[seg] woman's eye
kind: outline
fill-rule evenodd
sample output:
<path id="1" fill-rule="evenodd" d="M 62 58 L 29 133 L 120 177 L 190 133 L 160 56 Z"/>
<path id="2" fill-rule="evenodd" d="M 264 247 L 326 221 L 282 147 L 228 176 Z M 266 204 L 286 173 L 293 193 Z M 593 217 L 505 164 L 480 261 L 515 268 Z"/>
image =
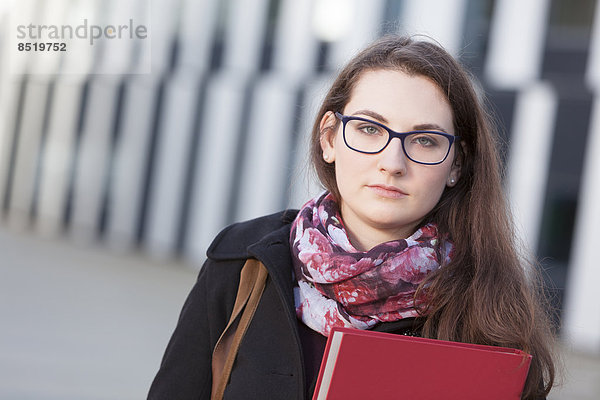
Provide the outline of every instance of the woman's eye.
<path id="1" fill-rule="evenodd" d="M 420 135 L 413 138 L 412 142 L 420 146 L 427 147 L 432 147 L 437 145 L 437 141 L 433 136 L 429 135 Z"/>
<path id="2" fill-rule="evenodd" d="M 369 135 L 377 135 L 381 133 L 381 131 L 379 128 L 379 127 L 372 125 L 366 125 L 360 128 L 360 129 L 362 133 Z"/>

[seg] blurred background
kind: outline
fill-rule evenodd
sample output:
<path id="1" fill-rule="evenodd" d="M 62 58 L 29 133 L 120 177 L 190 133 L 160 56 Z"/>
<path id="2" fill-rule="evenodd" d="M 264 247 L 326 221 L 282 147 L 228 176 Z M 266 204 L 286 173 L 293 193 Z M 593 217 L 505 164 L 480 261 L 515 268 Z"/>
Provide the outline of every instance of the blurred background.
<path id="1" fill-rule="evenodd" d="M 320 190 L 309 171 L 307 141 L 319 102 L 339 67 L 370 41 L 386 33 L 423 34 L 442 44 L 471 70 L 501 129 L 507 189 L 523 243 L 540 260 L 554 307 L 565 367 L 564 384 L 551 393 L 550 399 L 597 399 L 600 395 L 600 267 L 597 259 L 595 229 L 600 222 L 600 9 L 594 0 L 21 0 L 0 0 L 0 247 L 1 261 L 0 399 L 144 399 L 185 298 L 205 257 L 206 248 L 216 233 L 227 224 L 299 205 Z M 65 43 L 66 51 L 19 50 L 19 45 L 37 42 Z M 79 37 L 66 37 L 64 26 L 81 27 Z M 93 42 L 92 24 L 108 30 Z M 122 37 L 113 37 L 118 25 L 129 25 Z"/>

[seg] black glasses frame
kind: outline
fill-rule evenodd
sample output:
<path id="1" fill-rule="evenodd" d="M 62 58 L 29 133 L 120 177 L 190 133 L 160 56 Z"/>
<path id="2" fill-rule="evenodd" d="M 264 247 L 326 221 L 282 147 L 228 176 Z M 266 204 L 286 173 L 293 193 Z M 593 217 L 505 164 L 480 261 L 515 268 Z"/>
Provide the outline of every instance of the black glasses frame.
<path id="1" fill-rule="evenodd" d="M 419 130 L 404 132 L 397 132 L 378 122 L 365 118 L 353 116 L 346 116 L 338 112 L 335 112 L 335 116 L 343 122 L 343 139 L 347 147 L 357 152 L 365 154 L 377 154 L 383 151 L 389 144 L 393 138 L 397 138 L 401 140 L 403 152 L 409 160 L 419 164 L 428 165 L 435 165 L 443 163 L 447 158 L 451 148 L 455 141 L 459 140 L 461 136 L 452 135 L 444 132 L 425 130 Z M 409 156 L 405 148 L 405 137 L 416 133 L 426 133 L 439 135 L 445 137 L 449 142 L 448 149 L 442 161 L 429 163 L 415 160 Z M 364 151 L 354 148 L 348 144 L 345 133 L 347 121 L 358 120 L 374 124 L 383 128 L 388 132 L 388 140 L 384 146 L 380 150 L 372 152 Z"/>

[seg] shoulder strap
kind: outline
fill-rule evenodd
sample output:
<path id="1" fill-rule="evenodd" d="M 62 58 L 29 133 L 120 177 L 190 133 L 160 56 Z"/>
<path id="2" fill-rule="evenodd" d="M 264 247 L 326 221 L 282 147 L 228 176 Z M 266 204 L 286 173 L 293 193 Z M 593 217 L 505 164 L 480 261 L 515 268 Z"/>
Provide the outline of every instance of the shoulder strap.
<path id="1" fill-rule="evenodd" d="M 248 259 L 241 270 L 239 287 L 230 320 L 215 346 L 212 358 L 212 389 L 211 400 L 218 400 L 222 399 L 242 339 L 254 314 L 265 286 L 268 273 L 264 265 L 256 259 Z"/>

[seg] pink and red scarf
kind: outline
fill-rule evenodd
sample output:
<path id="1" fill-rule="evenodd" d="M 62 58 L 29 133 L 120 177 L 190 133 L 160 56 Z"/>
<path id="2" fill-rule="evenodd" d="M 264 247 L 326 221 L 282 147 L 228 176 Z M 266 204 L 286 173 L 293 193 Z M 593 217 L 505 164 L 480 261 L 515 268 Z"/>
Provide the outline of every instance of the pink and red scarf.
<path id="1" fill-rule="evenodd" d="M 332 195 L 326 192 L 308 202 L 303 206 L 292 225 L 290 239 L 293 262 L 298 283 L 294 293 L 297 315 L 307 326 L 327 337 L 334 326 L 368 329 L 380 322 L 394 321 L 419 315 L 417 307 L 424 305 L 425 299 L 421 296 L 415 300 L 416 288 L 429 274 L 450 261 L 453 249 L 452 242 L 438 237 L 437 225 L 431 223 L 422 227 L 409 237 L 380 244 L 365 252 L 356 250 L 350 242 L 340 217 L 339 208 Z"/>

